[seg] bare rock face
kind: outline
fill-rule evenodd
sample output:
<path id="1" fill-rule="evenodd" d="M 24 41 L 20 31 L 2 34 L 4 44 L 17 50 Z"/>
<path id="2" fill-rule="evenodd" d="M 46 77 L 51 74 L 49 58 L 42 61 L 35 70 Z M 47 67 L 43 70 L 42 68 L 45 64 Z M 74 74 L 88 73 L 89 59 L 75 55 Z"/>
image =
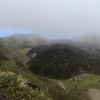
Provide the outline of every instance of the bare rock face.
<path id="1" fill-rule="evenodd" d="M 61 88 L 65 90 L 66 88 L 62 81 L 59 81 L 58 84 Z"/>

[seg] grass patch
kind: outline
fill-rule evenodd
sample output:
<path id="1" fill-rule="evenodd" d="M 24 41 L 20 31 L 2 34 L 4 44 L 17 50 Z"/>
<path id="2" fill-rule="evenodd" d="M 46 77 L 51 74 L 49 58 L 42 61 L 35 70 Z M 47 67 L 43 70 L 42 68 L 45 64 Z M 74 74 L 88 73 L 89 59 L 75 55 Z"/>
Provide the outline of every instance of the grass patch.
<path id="1" fill-rule="evenodd" d="M 96 83 L 100 80 L 100 76 L 94 75 L 91 74 L 90 76 L 81 81 L 77 81 L 65 80 L 63 82 L 65 85 L 67 89 L 69 89 L 78 88 L 78 89 L 89 86 L 89 85 L 93 85 L 98 84 Z"/>
<path id="2" fill-rule="evenodd" d="M 29 59 L 26 54 L 27 54 L 27 52 L 32 48 L 27 48 L 23 49 L 15 51 L 12 52 L 7 54 L 6 56 L 11 59 L 14 60 L 12 59 L 16 58 L 23 62 L 24 63 L 26 63 Z"/>
<path id="3" fill-rule="evenodd" d="M 5 93 L 6 91 L 7 96 L 12 99 L 17 100 L 52 100 L 54 99 L 50 98 L 50 95 L 49 95 L 47 90 L 43 90 L 45 91 L 38 89 L 39 88 L 33 89 L 31 86 L 27 85 L 31 82 L 30 81 L 20 75 L 16 75 L 15 73 L 8 71 L 1 71 L 0 69 L 0 88 L 4 90 Z"/>

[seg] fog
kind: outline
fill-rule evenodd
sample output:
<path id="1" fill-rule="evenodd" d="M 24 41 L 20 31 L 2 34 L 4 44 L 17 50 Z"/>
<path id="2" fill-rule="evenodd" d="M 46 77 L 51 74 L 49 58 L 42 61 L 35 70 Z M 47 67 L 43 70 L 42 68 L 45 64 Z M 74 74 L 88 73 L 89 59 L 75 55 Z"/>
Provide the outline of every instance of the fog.
<path id="1" fill-rule="evenodd" d="M 45 36 L 46 37 L 55 37 L 53 38 L 60 37 L 64 38 L 66 37 L 68 38 L 81 35 L 82 34 L 92 33 L 93 34 L 98 33 L 99 35 L 100 29 L 100 12 L 99 14 L 100 8 L 100 1 L 98 0 L 0 0 L 0 35 L 2 36 L 15 33 L 38 33 Z"/>

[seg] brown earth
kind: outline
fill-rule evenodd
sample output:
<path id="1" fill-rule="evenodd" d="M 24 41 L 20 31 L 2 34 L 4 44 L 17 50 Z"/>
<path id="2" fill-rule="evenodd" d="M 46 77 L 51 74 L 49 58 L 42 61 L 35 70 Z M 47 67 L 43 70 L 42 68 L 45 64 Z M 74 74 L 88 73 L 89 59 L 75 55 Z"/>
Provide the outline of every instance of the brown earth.
<path id="1" fill-rule="evenodd" d="M 100 100 L 100 90 L 93 88 L 87 88 L 87 89 L 79 91 L 78 95 L 78 99 L 81 100 Z"/>
<path id="2" fill-rule="evenodd" d="M 87 93 L 88 90 L 86 89 L 87 90 L 83 90 L 79 91 L 78 96 L 78 100 L 91 100 L 88 94 Z"/>
<path id="3" fill-rule="evenodd" d="M 98 89 L 92 88 L 88 88 L 87 94 L 88 94 L 91 99 L 92 100 L 100 100 L 100 91 Z"/>

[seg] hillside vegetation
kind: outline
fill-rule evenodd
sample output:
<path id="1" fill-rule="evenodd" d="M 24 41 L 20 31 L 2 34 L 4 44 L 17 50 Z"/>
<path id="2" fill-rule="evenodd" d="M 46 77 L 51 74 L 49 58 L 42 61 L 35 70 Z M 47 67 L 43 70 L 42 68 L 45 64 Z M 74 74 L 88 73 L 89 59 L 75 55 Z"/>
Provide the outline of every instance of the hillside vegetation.
<path id="1" fill-rule="evenodd" d="M 33 85 L 31 84 L 30 86 L 30 83 L 31 81 L 24 78 L 20 75 L 17 76 L 15 73 L 7 71 L 8 72 L 2 71 L 0 69 L 0 91 L 4 96 L 4 98 L 2 98 L 0 97 L 2 99 L 6 98 L 4 99 L 7 100 L 8 97 L 10 99 L 8 100 L 13 100 L 11 99 L 16 100 L 54 100 L 52 99 L 51 99 L 48 93 L 48 92 L 40 90 L 41 89 L 36 88 L 36 87 L 33 83 Z"/>
<path id="2" fill-rule="evenodd" d="M 36 34 L 22 35 L 24 34 L 15 34 L 9 37 L 1 38 L 0 39 L 0 100 L 31 100 L 88 100 L 90 99 L 87 93 L 89 87 L 90 88 L 95 88 L 100 89 L 100 76 L 95 75 L 93 74 L 97 74 L 100 75 L 100 58 L 99 45 L 95 41 L 95 45 L 91 42 L 87 43 L 83 42 L 84 38 L 82 41 L 70 42 L 70 40 L 62 40 L 64 39 L 58 40 L 47 40 Z"/>
<path id="3" fill-rule="evenodd" d="M 32 50 L 34 55 L 34 53 L 37 53 L 37 55 L 30 60 L 27 65 L 28 65 L 28 69 L 32 72 L 36 73 L 36 74 L 51 78 L 62 79 L 70 78 L 71 77 L 78 74 L 86 72 L 98 74 L 100 74 L 99 71 L 100 73 L 100 57 L 98 56 L 92 55 L 87 52 L 80 49 L 76 47 L 65 44 L 52 44 L 54 45 L 45 46 L 41 46 L 41 48 L 37 47 L 38 48 L 33 48 L 33 49 L 29 51 L 29 57 L 31 53 L 32 56 Z"/>
<path id="4" fill-rule="evenodd" d="M 2 66 L 2 62 L 7 61 L 9 61 L 9 59 L 3 55 L 3 54 L 0 50 L 0 66 Z"/>
<path id="5" fill-rule="evenodd" d="M 0 50 L 4 53 L 10 53 L 14 51 L 19 50 L 26 48 L 31 48 L 38 45 L 43 44 L 47 43 L 46 42 L 46 39 L 41 36 L 37 34 L 27 34 L 29 35 L 21 34 L 15 34 L 13 35 L 8 37 L 0 38 Z"/>

